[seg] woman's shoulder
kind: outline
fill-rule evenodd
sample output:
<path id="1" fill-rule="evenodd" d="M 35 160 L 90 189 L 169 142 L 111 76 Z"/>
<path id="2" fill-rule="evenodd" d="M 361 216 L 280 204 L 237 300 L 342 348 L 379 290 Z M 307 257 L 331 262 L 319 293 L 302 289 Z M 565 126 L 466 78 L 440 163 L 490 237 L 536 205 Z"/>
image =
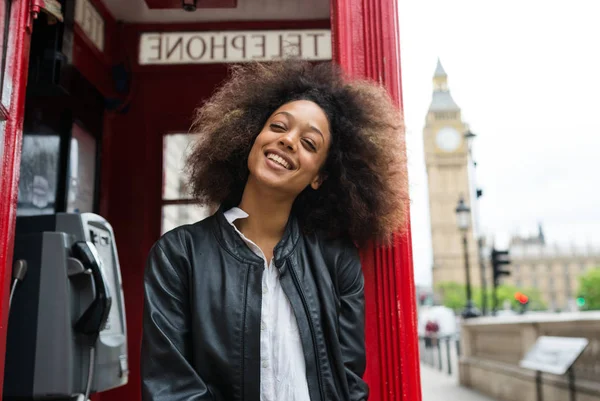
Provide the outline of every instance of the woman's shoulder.
<path id="1" fill-rule="evenodd" d="M 358 249 L 354 242 L 348 238 L 340 237 L 332 238 L 325 235 L 314 234 L 304 237 L 309 239 L 309 243 L 313 242 L 317 246 L 318 246 L 327 269 L 333 281 L 338 294 L 343 294 L 355 286 L 362 287 L 363 279 L 362 267 Z"/>
<path id="2" fill-rule="evenodd" d="M 321 232 L 317 232 L 304 236 L 310 246 L 317 246 L 328 266 L 335 267 L 352 262 L 356 262 L 360 263 L 357 246 L 355 244 L 350 238 L 338 236 L 339 237 L 333 237 Z"/>
<path id="3" fill-rule="evenodd" d="M 196 246 L 200 244 L 204 243 L 212 238 L 213 222 L 215 215 L 206 218 L 195 223 L 182 225 L 172 229 L 163 234 L 154 246 L 159 246 L 166 254 L 174 251 L 184 251 L 189 248 L 192 244 Z"/>

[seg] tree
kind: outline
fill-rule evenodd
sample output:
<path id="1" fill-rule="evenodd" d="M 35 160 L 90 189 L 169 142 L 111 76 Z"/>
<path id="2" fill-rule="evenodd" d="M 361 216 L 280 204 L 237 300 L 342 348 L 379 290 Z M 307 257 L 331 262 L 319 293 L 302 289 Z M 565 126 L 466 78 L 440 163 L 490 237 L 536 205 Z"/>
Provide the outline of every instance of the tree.
<path id="1" fill-rule="evenodd" d="M 583 310 L 600 310 L 600 268 L 596 268 L 588 271 L 583 275 L 579 277 L 579 287 L 578 296 L 582 301 L 579 307 Z"/>
<path id="2" fill-rule="evenodd" d="M 466 292 L 465 285 L 460 284 L 455 282 L 441 282 L 436 287 L 436 291 L 441 298 L 443 305 L 458 312 L 465 307 L 466 301 Z"/>
<path id="3" fill-rule="evenodd" d="M 545 310 L 547 307 L 542 300 L 539 290 L 531 288 L 519 288 L 515 286 L 505 284 L 498 287 L 497 291 L 498 303 L 498 309 L 502 309 L 505 301 L 509 302 L 512 310 L 520 311 L 523 306 L 515 299 L 515 295 L 518 291 L 524 294 L 529 298 L 529 302 L 527 306 L 527 310 Z M 436 287 L 436 292 L 440 297 L 443 305 L 454 310 L 456 313 L 460 313 L 464 308 L 466 304 L 466 285 L 453 282 L 441 282 Z M 472 286 L 472 292 L 473 302 L 477 308 L 481 310 L 482 306 L 482 290 L 478 287 Z M 487 289 L 487 304 L 491 311 L 492 303 L 492 289 Z"/>

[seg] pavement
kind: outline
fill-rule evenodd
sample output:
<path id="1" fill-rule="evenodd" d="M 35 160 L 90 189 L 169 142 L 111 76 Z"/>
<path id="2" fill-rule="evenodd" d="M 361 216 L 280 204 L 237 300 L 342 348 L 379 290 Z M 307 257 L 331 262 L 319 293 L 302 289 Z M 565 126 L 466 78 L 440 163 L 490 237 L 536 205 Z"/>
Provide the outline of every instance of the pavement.
<path id="1" fill-rule="evenodd" d="M 422 401 L 496 401 L 491 398 L 472 390 L 459 386 L 458 381 L 458 376 L 455 374 L 450 376 L 445 372 L 443 372 L 421 363 L 421 373 Z"/>

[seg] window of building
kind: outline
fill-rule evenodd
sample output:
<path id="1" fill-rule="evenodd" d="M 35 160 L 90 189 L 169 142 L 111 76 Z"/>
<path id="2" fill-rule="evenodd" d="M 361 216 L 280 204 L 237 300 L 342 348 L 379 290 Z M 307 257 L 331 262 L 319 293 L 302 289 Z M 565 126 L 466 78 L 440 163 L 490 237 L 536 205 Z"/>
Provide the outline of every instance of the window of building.
<path id="1" fill-rule="evenodd" d="M 163 174 L 162 197 L 162 219 L 161 232 L 164 233 L 172 229 L 181 225 L 193 223 L 203 219 L 211 214 L 211 210 L 207 207 L 198 205 L 196 201 L 192 198 L 189 189 L 186 184 L 186 177 L 184 173 L 184 164 L 192 143 L 197 137 L 196 135 L 186 134 L 167 134 L 163 136 Z"/>
<path id="2" fill-rule="evenodd" d="M 437 112 L 433 115 L 435 115 L 435 119 L 440 120 L 447 120 L 456 119 L 457 117 L 457 112 Z"/>
<path id="3" fill-rule="evenodd" d="M 563 268 L 564 274 L 565 286 L 565 290 L 566 298 L 569 299 L 571 298 L 571 278 L 569 270 L 569 265 L 565 264 Z"/>

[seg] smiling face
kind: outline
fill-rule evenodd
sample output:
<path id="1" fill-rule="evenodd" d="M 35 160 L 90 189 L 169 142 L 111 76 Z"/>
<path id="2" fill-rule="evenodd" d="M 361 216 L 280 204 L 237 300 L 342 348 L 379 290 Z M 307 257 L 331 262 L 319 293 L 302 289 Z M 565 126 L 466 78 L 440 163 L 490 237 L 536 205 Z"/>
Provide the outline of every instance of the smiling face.
<path id="1" fill-rule="evenodd" d="M 283 194 L 294 198 L 310 185 L 313 189 L 317 189 L 322 181 L 320 171 L 326 159 L 331 140 L 329 122 L 324 112 L 316 103 L 306 100 L 299 100 L 284 104 L 271 115 L 257 137 L 249 154 L 248 165 L 251 179 L 270 188 L 279 190 Z"/>

